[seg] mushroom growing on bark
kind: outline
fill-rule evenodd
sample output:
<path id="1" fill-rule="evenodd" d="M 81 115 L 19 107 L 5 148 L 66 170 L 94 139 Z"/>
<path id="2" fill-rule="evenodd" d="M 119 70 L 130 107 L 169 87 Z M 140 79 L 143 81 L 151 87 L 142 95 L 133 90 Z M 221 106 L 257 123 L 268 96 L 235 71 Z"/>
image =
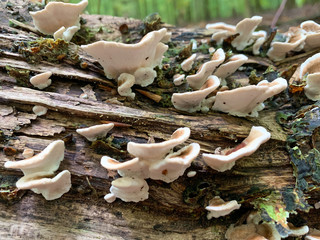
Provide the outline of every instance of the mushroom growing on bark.
<path id="1" fill-rule="evenodd" d="M 151 32 L 144 36 L 139 43 L 133 44 L 126 44 L 114 42 L 100 41 L 87 45 L 81 46 L 83 50 L 96 59 L 97 59 L 104 69 L 106 77 L 113 79 L 118 79 L 122 73 L 129 74 L 133 76 L 135 80 L 135 84 L 138 84 L 144 87 L 150 85 L 154 80 L 156 73 L 153 68 L 161 64 L 163 55 L 169 47 L 161 42 L 161 41 L 168 31 L 164 28 L 157 31 Z M 119 92 L 121 96 L 121 91 L 119 91 Z"/>
<path id="2" fill-rule="evenodd" d="M 235 165 L 235 161 L 245 156 L 252 155 L 260 146 L 262 144 L 269 140 L 271 135 L 264 127 L 259 127 L 253 126 L 247 138 L 240 144 L 236 147 L 222 150 L 220 154 L 208 154 L 204 153 L 203 158 L 206 164 L 208 164 L 211 168 L 221 172 L 231 169 Z"/>
<path id="3" fill-rule="evenodd" d="M 305 21 L 300 24 L 300 28 L 301 28 L 306 31 L 306 36 L 304 49 L 307 51 L 318 47 L 320 46 L 320 25 L 317 23 L 311 20 L 307 20 L 309 21 Z"/>
<path id="4" fill-rule="evenodd" d="M 39 89 L 43 89 L 51 85 L 51 80 L 50 78 L 52 74 L 52 72 L 48 71 L 34 76 L 30 78 L 30 83 L 35 87 Z"/>
<path id="5" fill-rule="evenodd" d="M 39 194 L 40 193 L 44 196 L 46 200 L 52 200 L 61 197 L 65 193 L 69 191 L 71 187 L 71 176 L 70 172 L 66 170 L 60 173 L 53 178 L 51 178 L 59 167 L 60 163 L 64 157 L 64 143 L 62 140 L 58 140 L 51 143 L 40 153 L 34 156 L 24 160 L 18 161 L 9 161 L 4 164 L 5 168 L 21 169 L 24 175 L 16 184 L 18 189 L 30 189 L 34 192 Z"/>
<path id="6" fill-rule="evenodd" d="M 104 124 L 92 126 L 87 128 L 77 129 L 76 132 L 86 138 L 90 141 L 94 141 L 98 139 L 98 138 L 102 138 L 106 136 L 109 131 L 114 127 L 114 124 L 112 123 L 108 123 L 110 124 Z"/>
<path id="7" fill-rule="evenodd" d="M 233 211 L 239 209 L 241 206 L 241 204 L 238 204 L 236 200 L 228 201 L 230 202 L 225 202 L 224 200 L 217 196 L 210 200 L 209 204 L 206 208 L 209 212 L 207 216 L 208 219 L 210 220 L 212 217 L 217 218 L 222 217 L 220 216 L 225 216 L 229 214 Z"/>

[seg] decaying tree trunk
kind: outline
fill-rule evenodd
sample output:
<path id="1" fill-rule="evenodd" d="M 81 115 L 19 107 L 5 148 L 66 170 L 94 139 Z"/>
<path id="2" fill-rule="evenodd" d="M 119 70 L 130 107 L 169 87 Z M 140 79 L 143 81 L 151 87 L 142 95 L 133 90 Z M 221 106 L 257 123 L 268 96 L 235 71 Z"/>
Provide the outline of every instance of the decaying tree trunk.
<path id="1" fill-rule="evenodd" d="M 11 4 L 5 1 L 1 3 L 0 54 L 0 127 L 1 131 L 0 140 L 0 193 L 4 203 L 0 203 L 0 239 L 176 239 L 224 239 L 224 234 L 230 224 L 243 221 L 243 217 L 252 209 L 251 202 L 269 191 L 293 187 L 296 181 L 286 146 L 287 134 L 275 120 L 276 110 L 263 110 L 257 119 L 247 118 L 239 118 L 216 112 L 208 114 L 184 114 L 172 108 L 162 107 L 138 92 L 136 101 L 129 101 L 116 95 L 116 83 L 104 77 L 102 69 L 79 49 L 80 60 L 65 59 L 56 64 L 45 60 L 35 63 L 28 61 L 25 55 L 14 50 L 25 42 L 36 40 L 39 36 L 32 27 L 25 3 L 16 6 L 17 0 Z M 212 152 L 218 147 L 227 147 L 235 145 L 246 137 L 252 126 L 265 126 L 271 133 L 271 140 L 264 144 L 255 154 L 238 161 L 232 170 L 219 173 L 204 165 L 200 155 L 187 171 L 197 171 L 196 177 L 190 178 L 185 175 L 172 183 L 167 184 L 160 181 L 148 180 L 150 187 L 149 200 L 137 203 L 126 203 L 119 200 L 111 204 L 106 203 L 102 196 L 109 192 L 110 183 L 118 174 L 114 171 L 108 171 L 100 165 L 100 160 L 103 155 L 116 156 L 123 159 L 130 159 L 126 152 L 126 143 L 130 141 L 147 142 L 150 137 L 156 140 L 165 140 L 179 127 L 186 126 L 191 128 L 191 138 L 187 141 L 200 143 L 202 152 Z M 39 152 L 51 142 L 62 138 L 66 143 L 65 158 L 59 169 L 68 169 L 72 175 L 72 190 L 57 200 L 45 201 L 42 196 L 29 191 L 15 191 L 14 184 L 23 174 L 19 171 L 4 169 L 3 164 L 9 160 L 21 160 L 23 149 L 27 147 Z M 129 38 L 120 32 L 118 27 L 125 23 L 130 30 L 139 28 L 141 22 L 136 20 L 102 16 L 84 16 L 87 26 L 97 29 L 95 39 L 112 39 Z M 81 126 L 89 126 L 109 121 L 128 124 L 113 129 L 110 140 L 119 142 L 119 147 L 100 141 L 92 145 L 82 137 L 76 134 L 75 130 Z M 236 199 L 242 203 L 242 208 L 228 216 L 217 219 L 207 220 L 205 206 L 215 194 L 226 200 Z M 19 86 L 19 80 L 26 74 L 34 74 L 48 70 L 53 72 L 53 84 L 45 90 L 39 90 L 26 86 Z M 176 29 L 168 26 L 173 32 L 173 41 L 207 38 L 211 36 L 203 30 Z M 311 227 L 319 227 L 320 217 L 318 212 L 312 209 L 307 213 L 300 213 Z M 49 110 L 46 115 L 38 117 L 31 111 L 34 105 L 46 106 Z M 309 204 L 315 203 L 319 192 L 315 191 L 310 194 Z M 268 65 L 268 60 L 252 58 L 252 63 Z M 130 42 L 141 37 L 137 31 L 132 31 Z M 19 21 L 27 21 L 26 25 L 12 21 L 9 27 L 9 19 L 18 17 Z M 87 93 L 88 99 L 78 97 L 83 93 Z M 70 44 L 71 49 L 77 45 Z M 278 68 L 285 67 L 284 63 Z"/>

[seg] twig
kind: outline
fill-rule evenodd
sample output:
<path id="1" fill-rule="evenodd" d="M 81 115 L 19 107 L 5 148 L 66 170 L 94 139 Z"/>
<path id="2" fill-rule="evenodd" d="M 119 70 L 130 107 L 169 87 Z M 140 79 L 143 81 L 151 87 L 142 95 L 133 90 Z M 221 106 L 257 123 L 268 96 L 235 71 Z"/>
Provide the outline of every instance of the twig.
<path id="1" fill-rule="evenodd" d="M 104 124 L 113 123 L 114 123 L 114 126 L 119 127 L 130 127 L 133 125 L 117 122 L 111 121 L 101 120 L 100 122 Z"/>
<path id="2" fill-rule="evenodd" d="M 282 0 L 282 2 L 274 17 L 272 21 L 271 28 L 271 29 L 275 28 L 276 24 L 277 24 L 278 20 L 282 13 L 285 7 L 287 0 Z"/>
<path id="3" fill-rule="evenodd" d="M 21 28 L 22 29 L 26 30 L 30 32 L 32 32 L 38 35 L 43 36 L 45 35 L 43 34 L 37 30 L 37 29 L 33 27 L 18 21 L 14 19 L 9 19 L 9 22 Z"/>
<path id="4" fill-rule="evenodd" d="M 161 101 L 162 97 L 159 95 L 143 90 L 139 89 L 134 89 L 143 95 L 158 103 Z"/>

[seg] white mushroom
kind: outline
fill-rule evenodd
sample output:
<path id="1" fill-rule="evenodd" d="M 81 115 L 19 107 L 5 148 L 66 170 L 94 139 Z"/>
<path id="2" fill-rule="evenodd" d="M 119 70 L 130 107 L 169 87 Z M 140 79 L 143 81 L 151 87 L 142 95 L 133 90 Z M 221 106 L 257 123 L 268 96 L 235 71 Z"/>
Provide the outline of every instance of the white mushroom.
<path id="1" fill-rule="evenodd" d="M 246 63 L 248 59 L 249 58 L 242 54 L 238 54 L 229 58 L 227 62 L 218 67 L 214 74 L 215 75 L 218 77 L 223 79 L 235 72 L 237 69 L 245 63 Z"/>
<path id="2" fill-rule="evenodd" d="M 305 21 L 300 24 L 300 28 L 301 28 L 306 31 L 306 36 L 304 49 L 307 51 L 311 49 L 312 49 L 316 48 L 320 46 L 320 25 L 317 23 L 311 20 L 307 20 L 309 21 Z"/>
<path id="3" fill-rule="evenodd" d="M 306 74 L 307 74 L 306 81 L 307 85 L 304 88 L 305 95 L 311 100 L 315 101 L 320 100 L 320 69 L 319 65 L 320 61 L 320 53 L 318 53 L 309 58 L 301 65 L 299 77 L 300 77 L 301 81 Z"/>
<path id="4" fill-rule="evenodd" d="M 257 127 L 253 126 L 247 138 L 239 145 L 233 148 L 221 151 L 221 154 L 203 154 L 203 159 L 211 168 L 221 172 L 231 169 L 235 165 L 235 161 L 245 156 L 252 155 L 260 146 L 260 145 L 264 143 L 270 139 L 270 134 L 265 128 L 261 127 Z"/>
<path id="5" fill-rule="evenodd" d="M 39 89 L 43 89 L 51 85 L 51 80 L 50 78 L 52 74 L 52 72 L 48 71 L 34 76 L 30 78 L 30 83 L 35 87 Z"/>
<path id="6" fill-rule="evenodd" d="M 77 4 L 58 2 L 49 2 L 44 9 L 36 12 L 29 12 L 33 20 L 35 27 L 41 32 L 45 34 L 52 35 L 58 30 L 62 27 L 68 28 L 74 26 L 79 27 L 80 15 L 88 5 L 88 0 L 83 0 Z"/>
<path id="7" fill-rule="evenodd" d="M 108 78 L 112 79 L 116 79 L 123 73 L 127 73 L 132 74 L 140 68 L 153 68 L 156 66 L 161 64 L 163 54 L 169 47 L 160 42 L 162 38 L 166 35 L 167 31 L 165 28 L 156 31 L 151 32 L 144 36 L 140 42 L 136 44 L 126 44 L 114 42 L 100 41 L 87 45 L 81 45 L 82 49 L 92 56 L 97 59 L 104 69 L 105 74 Z"/>
<path id="8" fill-rule="evenodd" d="M 48 109 L 46 107 L 37 105 L 33 107 L 32 110 L 37 116 L 41 116 L 46 114 Z"/>
<path id="9" fill-rule="evenodd" d="M 258 117 L 258 111 L 263 110 L 264 106 L 263 102 L 268 98 L 277 94 L 287 88 L 287 81 L 282 78 L 278 78 L 273 81 L 269 83 L 269 82 L 265 80 L 260 82 L 256 86 L 252 85 L 238 88 L 236 89 L 223 91 L 217 93 L 214 104 L 212 109 L 220 111 L 229 113 L 229 114 L 242 117 L 245 116 Z"/>
<path id="10" fill-rule="evenodd" d="M 132 99 L 136 98 L 135 97 L 135 93 L 133 93 L 131 88 L 134 84 L 135 82 L 135 78 L 133 75 L 125 73 L 123 73 L 119 76 L 118 81 L 118 91 L 119 95 L 128 97 Z"/>
<path id="11" fill-rule="evenodd" d="M 235 200 L 231 200 L 233 201 L 226 202 L 219 197 L 218 196 L 210 200 L 209 204 L 206 208 L 209 212 L 207 216 L 208 219 L 210 220 L 212 217 L 217 218 L 222 217 L 220 216 L 225 216 L 229 214 L 233 211 L 240 208 L 242 206 Z"/>
<path id="12" fill-rule="evenodd" d="M 196 54 L 192 54 L 189 58 L 185 59 L 181 64 L 181 67 L 183 71 L 188 72 L 192 69 L 192 66 L 196 57 Z"/>
<path id="13" fill-rule="evenodd" d="M 195 112 L 201 110 L 201 104 L 203 100 L 219 86 L 220 82 L 219 78 L 213 75 L 211 75 L 206 82 L 200 89 L 200 90 L 190 92 L 178 93 L 174 93 L 171 100 L 175 108 L 184 111 L 191 112 L 189 113 Z"/>
<path id="14" fill-rule="evenodd" d="M 315 209 L 320 209 L 320 201 L 314 204 Z"/>
<path id="15" fill-rule="evenodd" d="M 225 54 L 222 48 L 219 48 L 213 55 L 210 61 L 203 63 L 197 72 L 196 74 L 187 76 L 187 81 L 191 88 L 195 89 L 196 90 L 201 88 L 208 79 L 208 78 L 215 70 L 225 59 Z"/>
<path id="16" fill-rule="evenodd" d="M 177 129 L 173 134 L 172 134 L 170 139 L 166 141 L 159 143 L 139 143 L 129 142 L 127 146 L 127 151 L 131 154 L 137 157 L 141 160 L 147 160 L 151 162 L 156 160 L 163 159 L 164 156 L 169 153 L 170 150 L 176 146 L 184 142 L 189 138 L 190 134 L 190 129 L 186 127 Z"/>
<path id="17" fill-rule="evenodd" d="M 92 126 L 87 128 L 79 129 L 76 130 L 77 133 L 83 136 L 88 140 L 90 141 L 94 141 L 98 139 L 99 138 L 104 138 L 107 134 L 114 126 L 113 122 L 108 124 L 104 124 Z"/>
<path id="18" fill-rule="evenodd" d="M 104 199 L 109 202 L 113 202 L 111 201 L 116 199 L 114 197 L 119 198 L 123 201 L 128 202 L 137 202 L 146 200 L 148 197 L 148 193 L 149 187 L 147 183 L 144 179 L 128 177 L 121 177 L 111 182 L 112 186 L 110 189 L 111 194 L 107 194 Z"/>
<path id="19" fill-rule="evenodd" d="M 59 167 L 60 163 L 64 157 L 64 143 L 62 140 L 58 140 L 51 143 L 40 153 L 30 158 L 24 160 L 18 161 L 8 161 L 3 165 L 7 168 L 20 169 L 23 171 L 24 175 L 28 175 L 33 174 L 40 172 L 44 172 L 49 175 L 54 173 Z"/>
<path id="20" fill-rule="evenodd" d="M 69 191 L 71 187 L 71 175 L 68 170 L 64 170 L 57 175 L 53 178 L 47 178 L 48 174 L 46 173 L 38 173 L 25 176 L 18 180 L 16 184 L 18 189 L 30 189 L 34 192 L 38 194 L 42 194 L 46 200 L 53 200 L 61 197 L 65 193 Z"/>
<path id="21" fill-rule="evenodd" d="M 67 29 L 63 26 L 53 34 L 55 40 L 59 38 L 62 39 L 67 42 L 70 42 L 73 36 L 73 35 L 81 28 L 77 26 L 73 26 L 68 28 Z"/>
<path id="22" fill-rule="evenodd" d="M 207 23 L 206 28 L 210 30 L 214 30 L 214 32 L 212 36 L 212 39 L 219 45 L 221 45 L 224 39 L 225 39 L 234 34 L 235 34 L 236 28 L 236 26 L 228 24 L 221 22 L 217 22 L 219 23 L 208 24 Z"/>
<path id="23" fill-rule="evenodd" d="M 135 84 L 137 84 L 143 87 L 150 85 L 154 80 L 157 75 L 156 71 L 149 67 L 144 67 L 137 69 L 134 73 L 135 80 Z"/>
<path id="24" fill-rule="evenodd" d="M 192 178 L 190 177 L 194 177 L 197 173 L 196 171 L 190 171 L 187 173 L 187 177 Z"/>
<path id="25" fill-rule="evenodd" d="M 260 53 L 260 48 L 266 40 L 267 39 L 267 35 L 266 31 L 260 31 L 256 32 L 253 32 L 252 35 L 257 38 L 254 43 L 252 47 L 254 48 L 252 50 L 254 55 L 259 55 Z"/>
<path id="26" fill-rule="evenodd" d="M 173 81 L 176 86 L 178 86 L 182 84 L 183 84 L 185 77 L 185 75 L 183 74 L 175 74 L 173 77 Z"/>
<path id="27" fill-rule="evenodd" d="M 192 161 L 199 155 L 200 149 L 200 145 L 196 143 L 193 143 L 181 149 L 177 152 L 170 154 L 164 159 L 156 162 L 151 165 L 149 169 L 150 173 L 150 179 L 160 180 L 164 181 L 168 183 L 174 181 L 180 176 L 182 176 L 187 168 L 190 167 Z"/>
<path id="28" fill-rule="evenodd" d="M 23 157 L 26 158 L 31 158 L 34 154 L 34 150 L 29 148 L 25 148 L 22 154 Z"/>
<path id="29" fill-rule="evenodd" d="M 305 32 L 303 29 L 295 27 L 290 27 L 288 33 L 287 31 L 284 35 L 286 36 L 286 40 L 285 42 L 281 42 L 275 41 L 271 43 L 271 47 L 268 51 L 267 54 L 272 60 L 277 61 L 284 59 L 287 53 L 291 51 L 300 51 L 304 46 L 306 37 Z"/>
<path id="30" fill-rule="evenodd" d="M 254 16 L 250 18 L 246 18 L 239 22 L 236 26 L 235 34 L 239 34 L 230 44 L 238 50 L 242 50 L 246 47 L 252 44 L 254 40 L 253 39 L 253 33 L 254 31 L 261 22 L 263 17 L 259 16 Z"/>

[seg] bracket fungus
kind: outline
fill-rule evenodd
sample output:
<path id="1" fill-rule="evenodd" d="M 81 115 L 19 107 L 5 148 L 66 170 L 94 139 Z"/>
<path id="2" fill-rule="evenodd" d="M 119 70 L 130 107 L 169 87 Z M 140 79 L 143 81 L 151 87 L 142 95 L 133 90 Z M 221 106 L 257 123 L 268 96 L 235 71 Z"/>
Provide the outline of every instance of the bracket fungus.
<path id="1" fill-rule="evenodd" d="M 6 162 L 4 166 L 7 168 L 17 169 L 21 169 L 25 176 L 19 179 L 16 185 L 18 189 L 30 189 L 34 192 L 39 194 L 40 193 L 44 196 L 46 200 L 52 200 L 56 199 L 60 197 L 65 193 L 69 191 L 71 187 L 71 176 L 70 172 L 66 170 L 60 173 L 53 178 L 48 178 L 53 176 L 55 171 L 59 168 L 60 163 L 64 157 L 64 142 L 60 139 L 49 144 L 43 151 L 36 155 L 27 159 L 19 161 L 10 161 Z"/>
<path id="2" fill-rule="evenodd" d="M 306 36 L 304 49 L 307 51 L 315 48 L 320 47 L 320 25 L 317 23 L 311 20 L 307 20 L 309 21 L 305 21 L 300 24 L 300 28 L 301 28 L 306 32 Z"/>
<path id="3" fill-rule="evenodd" d="M 180 93 L 174 93 L 171 100 L 173 104 L 176 109 L 192 113 L 201 110 L 201 104 L 206 97 L 211 93 L 220 85 L 220 81 L 218 77 L 211 75 L 203 86 L 198 90 L 190 92 Z"/>
<path id="4" fill-rule="evenodd" d="M 50 76 L 51 78 L 52 73 L 53 72 L 49 71 L 34 76 L 30 78 L 30 83 L 35 87 L 42 90 L 50 85 L 51 85 L 51 81 Z"/>
<path id="5" fill-rule="evenodd" d="M 83 136 L 88 140 L 90 141 L 94 141 L 98 139 L 98 138 L 102 138 L 106 136 L 109 131 L 114 127 L 114 124 L 112 123 L 107 123 L 109 124 L 104 124 L 92 126 L 87 128 L 79 129 L 76 130 L 77 133 Z"/>
<path id="6" fill-rule="evenodd" d="M 173 82 L 175 86 L 178 86 L 183 84 L 185 77 L 185 75 L 183 74 L 175 74 L 173 77 Z"/>
<path id="7" fill-rule="evenodd" d="M 37 116 L 41 116 L 46 114 L 48 109 L 46 107 L 38 105 L 37 105 L 33 107 L 32 110 Z"/>
<path id="8" fill-rule="evenodd" d="M 228 61 L 217 68 L 217 69 L 214 73 L 216 76 L 223 79 L 235 72 L 238 68 L 248 61 L 248 57 L 242 54 L 236 54 L 238 55 L 234 55 L 228 59 Z"/>
<path id="9" fill-rule="evenodd" d="M 307 97 L 311 100 L 315 101 L 320 100 L 320 69 L 319 65 L 320 59 L 320 53 L 317 53 L 311 57 L 306 60 L 301 66 L 299 76 L 301 80 L 303 79 L 306 74 L 306 81 L 307 85 L 304 88 L 304 92 Z"/>
<path id="10" fill-rule="evenodd" d="M 79 26 L 72 26 L 68 28 L 67 29 L 63 26 L 53 34 L 53 36 L 55 40 L 59 38 L 64 40 L 66 42 L 70 42 L 73 36 L 80 28 Z"/>
<path id="11" fill-rule="evenodd" d="M 211 168 L 221 172 L 231 169 L 235 165 L 235 161 L 245 156 L 252 155 L 260 146 L 262 144 L 266 142 L 270 139 L 270 134 L 265 128 L 258 126 L 260 127 L 253 126 L 248 136 L 242 143 L 235 147 L 230 149 L 225 149 L 221 151 L 221 154 L 203 154 L 203 158 L 206 164 L 208 164 Z"/>
<path id="12" fill-rule="evenodd" d="M 131 181 L 139 183 L 141 187 L 145 187 L 146 182 L 142 179 L 152 178 L 150 179 L 161 180 L 168 183 L 175 180 L 184 173 L 186 169 L 190 166 L 192 161 L 197 157 L 200 151 L 200 145 L 196 143 L 192 143 L 176 152 L 172 152 L 172 149 L 176 146 L 186 141 L 190 135 L 190 128 L 180 128 L 175 131 L 169 140 L 159 143 L 150 143 L 142 144 L 130 142 L 128 143 L 127 148 L 128 152 L 137 158 L 124 162 L 120 162 L 107 156 L 102 157 L 101 164 L 104 168 L 111 170 L 117 170 L 120 176 L 126 180 L 118 180 L 120 181 Z M 124 189 L 120 189 L 110 188 L 111 194 L 106 195 L 105 199 L 109 202 L 115 201 L 115 196 L 123 200 L 122 195 L 118 194 L 118 189 L 122 194 Z M 140 198 L 142 194 L 143 196 L 147 196 L 145 192 L 143 194 L 134 190 L 132 191 L 138 194 L 140 201 L 144 200 L 144 198 Z M 136 201 L 136 198 L 132 199 L 125 198 L 125 201 Z"/>
<path id="13" fill-rule="evenodd" d="M 66 29 L 74 26 L 79 27 L 80 23 L 80 14 L 84 11 L 88 4 L 88 0 L 83 0 L 77 4 L 58 2 L 49 2 L 44 9 L 36 12 L 29 12 L 33 20 L 35 27 L 41 32 L 45 34 L 52 35 L 62 27 Z"/>
<path id="14" fill-rule="evenodd" d="M 287 38 L 285 42 L 273 41 L 271 44 L 271 48 L 268 50 L 267 55 L 270 58 L 275 61 L 279 61 L 285 58 L 287 53 L 291 51 L 299 51 L 303 49 L 305 42 L 306 37 L 305 32 L 303 29 L 296 27 L 290 27 L 289 30 L 283 35 Z"/>
<path id="15" fill-rule="evenodd" d="M 196 90 L 201 88 L 207 80 L 210 75 L 212 75 L 215 70 L 225 59 L 225 54 L 223 49 L 219 48 L 213 55 L 210 61 L 203 63 L 197 72 L 196 74 L 187 76 L 186 80 L 190 86 L 192 88 Z"/>
<path id="16" fill-rule="evenodd" d="M 192 69 L 192 66 L 196 57 L 196 54 L 192 54 L 189 58 L 185 59 L 181 64 L 181 67 L 183 71 L 188 72 Z"/>
<path id="17" fill-rule="evenodd" d="M 156 76 L 156 72 L 152 69 L 161 64 L 163 55 L 167 50 L 168 46 L 160 42 L 167 33 L 167 29 L 163 28 L 159 30 L 150 32 L 142 38 L 140 42 L 135 44 L 126 44 L 114 42 L 100 41 L 87 45 L 81 45 L 82 49 L 90 55 L 97 59 L 104 69 L 106 77 L 112 79 L 118 79 L 121 74 L 125 73 L 134 76 L 135 84 L 138 84 L 142 86 L 147 86 L 151 84 Z"/>
<path id="18" fill-rule="evenodd" d="M 278 94 L 287 88 L 288 85 L 286 80 L 282 78 L 278 78 L 271 82 L 264 80 L 260 82 L 256 85 L 252 85 L 238 88 L 231 90 L 222 91 L 217 93 L 214 104 L 212 108 L 214 110 L 220 111 L 228 113 L 232 115 L 243 117 L 245 116 L 258 117 L 258 112 L 264 108 L 264 104 L 263 103 L 266 99 Z"/>
<path id="19" fill-rule="evenodd" d="M 229 214 L 233 211 L 238 209 L 242 206 L 235 200 L 231 200 L 233 201 L 226 202 L 219 197 L 218 196 L 210 200 L 209 204 L 206 208 L 209 212 L 207 216 L 208 219 L 210 220 L 212 217 L 217 218 L 222 217 L 220 216 L 225 216 Z"/>
<path id="20" fill-rule="evenodd" d="M 223 23 L 208 24 L 207 23 L 206 28 L 210 30 L 214 30 L 214 32 L 212 36 L 212 39 L 218 43 L 216 44 L 222 44 L 223 40 L 233 35 L 237 35 L 233 41 L 231 43 L 232 46 L 238 50 L 242 50 L 253 43 L 255 41 L 256 37 L 254 34 L 254 32 L 257 27 L 261 22 L 263 17 L 259 16 L 254 16 L 250 18 L 246 18 L 240 21 L 236 26 Z"/>

